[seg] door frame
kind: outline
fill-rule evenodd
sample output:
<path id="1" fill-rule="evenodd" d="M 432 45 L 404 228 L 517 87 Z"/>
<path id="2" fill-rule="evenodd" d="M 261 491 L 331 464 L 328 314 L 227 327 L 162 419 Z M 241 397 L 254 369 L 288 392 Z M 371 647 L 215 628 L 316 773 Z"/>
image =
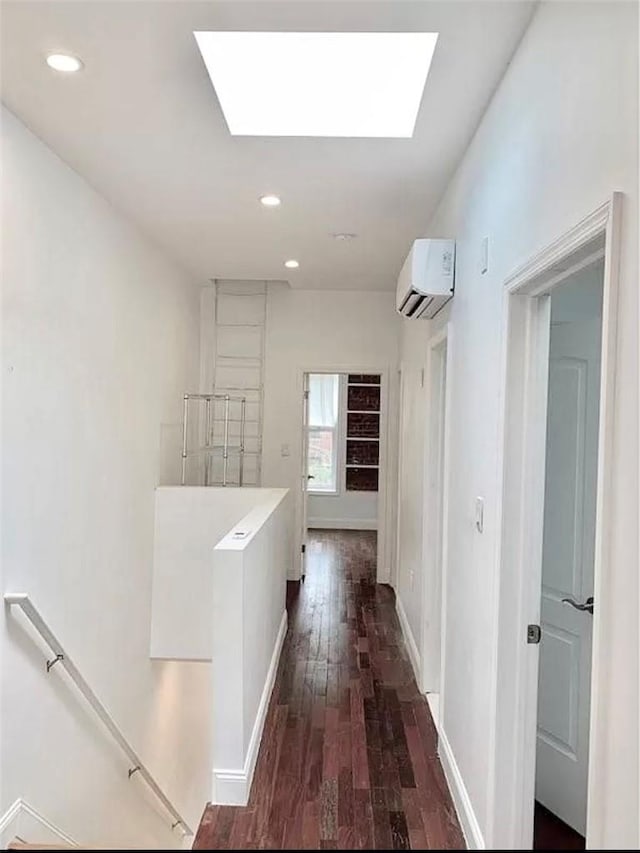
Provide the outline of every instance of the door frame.
<path id="1" fill-rule="evenodd" d="M 393 572 L 389 582 L 398 596 L 398 587 L 400 563 L 400 551 L 402 543 L 401 529 L 402 523 L 402 509 L 400 497 L 400 486 L 402 475 L 402 467 L 404 463 L 404 454 L 402 450 L 403 446 L 401 430 L 401 423 L 404 410 L 404 400 L 406 392 L 406 377 L 407 373 L 404 362 L 401 362 L 398 371 L 398 437 L 396 467 L 398 478 L 396 493 L 395 551 L 393 562 Z M 419 685 L 421 690 L 423 685 Z"/>
<path id="2" fill-rule="evenodd" d="M 406 373 L 405 365 L 401 362 L 398 372 L 398 414 L 397 457 L 396 461 L 397 479 L 395 525 L 395 548 L 393 568 L 389 582 L 397 596 L 398 592 L 399 570 L 401 558 L 401 534 L 402 514 L 400 488 L 404 461 L 403 446 L 401 431 L 401 420 L 404 408 Z"/>
<path id="3" fill-rule="evenodd" d="M 388 515 L 388 497 L 392 474 L 389 453 L 389 432 L 390 428 L 389 401 L 391 392 L 389 367 L 336 364 L 322 367 L 299 367 L 297 377 L 298 397 L 300 401 L 299 424 L 303 423 L 303 408 L 304 378 L 305 374 L 380 374 L 380 435 L 379 458 L 379 480 L 377 518 L 377 556 L 376 583 L 388 583 L 392 570 L 390 564 L 391 560 L 387 561 L 387 552 L 391 547 L 390 536 L 391 524 Z M 296 496 L 296 555 L 301 553 L 302 544 L 301 493 Z"/>
<path id="4" fill-rule="evenodd" d="M 438 714 L 431 713 L 437 727 L 442 718 L 444 699 L 446 608 L 448 541 L 450 447 L 449 431 L 451 403 L 452 346 L 453 338 L 452 324 L 448 322 L 430 338 L 428 344 L 426 368 L 427 386 L 426 412 L 427 426 L 425 431 L 424 468 L 425 497 L 422 523 L 423 537 L 422 564 L 423 568 L 421 646 L 421 692 L 436 692 L 439 697 Z M 431 453 L 432 436 L 430 429 L 436 391 L 433 381 L 433 367 L 438 351 L 444 348 L 444 370 L 444 395 L 439 399 L 442 407 L 442 424 L 441 457 L 438 462 L 441 472 L 442 481 L 440 485 L 441 504 L 440 529 L 440 565 L 437 564 L 438 555 L 431 546 L 428 525 L 428 521 L 434 510 L 433 503 L 429 496 L 429 483 L 431 471 Z M 439 624 L 440 646 L 439 660 L 435 663 L 429 659 L 428 651 L 430 640 L 426 619 L 432 590 L 439 580 L 440 587 L 439 604 Z M 437 670 L 438 690 L 430 687 L 434 682 L 434 665 Z"/>
<path id="5" fill-rule="evenodd" d="M 597 260 L 595 254 L 580 258 L 599 237 L 603 240 L 604 271 L 594 573 L 594 596 L 597 603 L 593 618 L 591 698 L 587 808 L 587 847 L 600 848 L 600 823 L 590 804 L 597 802 L 605 783 L 601 757 L 607 735 L 601 709 L 601 692 L 604 688 L 603 670 L 606 665 L 603 625 L 607 604 L 605 579 L 609 570 L 611 527 L 611 483 L 616 351 L 617 288 L 622 194 L 615 192 L 609 200 L 509 275 L 504 283 L 503 303 L 502 458 L 502 490 L 498 516 L 501 520 L 498 586 L 495 597 L 498 629 L 493 672 L 495 704 L 493 718 L 487 842 L 494 847 L 531 849 L 533 841 L 539 646 L 526 643 L 526 625 L 540 621 L 550 315 L 550 292 L 569 275 Z M 562 262 L 571 258 L 574 263 L 564 270 Z"/>
<path id="6" fill-rule="evenodd" d="M 308 466 L 308 454 L 309 436 L 308 431 L 309 409 L 309 374 L 304 373 L 302 379 L 302 427 L 300 473 L 301 482 L 299 490 L 301 501 L 299 534 L 301 543 L 299 553 L 300 578 L 304 581 L 306 574 L 306 542 L 308 526 L 308 507 L 309 489 Z"/>

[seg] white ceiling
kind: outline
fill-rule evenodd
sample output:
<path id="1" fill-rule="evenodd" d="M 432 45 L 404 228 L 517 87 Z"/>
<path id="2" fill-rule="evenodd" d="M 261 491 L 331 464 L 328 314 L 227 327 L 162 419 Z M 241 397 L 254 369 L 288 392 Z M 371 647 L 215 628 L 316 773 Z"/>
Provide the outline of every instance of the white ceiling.
<path id="1" fill-rule="evenodd" d="M 288 280 L 293 287 L 391 290 L 412 240 L 423 235 L 433 209 L 463 153 L 530 19 L 534 2 L 438 2 L 303 0 L 248 2 L 162 2 L 30 2 L 23 0 L 1 4 L 1 81 L 3 102 L 80 174 L 199 278 Z M 193 36 L 194 29 L 317 31 L 435 31 L 440 33 L 413 139 L 244 138 L 230 136 Z M 75 77 L 51 73 L 42 59 L 51 50 L 71 51 L 82 58 L 86 68 Z M 265 210 L 256 199 L 268 191 L 282 196 L 280 209 Z M 356 232 L 357 240 L 337 241 L 330 236 L 336 232 Z M 301 269 L 292 272 L 282 267 L 286 258 L 298 258 Z"/>

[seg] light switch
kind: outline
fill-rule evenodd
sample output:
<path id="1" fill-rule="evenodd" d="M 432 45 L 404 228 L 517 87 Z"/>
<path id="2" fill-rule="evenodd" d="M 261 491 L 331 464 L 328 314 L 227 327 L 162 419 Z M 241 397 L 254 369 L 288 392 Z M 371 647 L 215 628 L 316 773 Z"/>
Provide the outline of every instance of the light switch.
<path id="1" fill-rule="evenodd" d="M 290 455 L 290 449 L 289 444 L 285 443 L 281 445 L 281 456 L 284 457 L 289 457 Z"/>
<path id="2" fill-rule="evenodd" d="M 481 534 L 483 531 L 484 502 L 484 500 L 482 497 L 477 497 L 475 504 L 475 522 L 476 528 Z"/>

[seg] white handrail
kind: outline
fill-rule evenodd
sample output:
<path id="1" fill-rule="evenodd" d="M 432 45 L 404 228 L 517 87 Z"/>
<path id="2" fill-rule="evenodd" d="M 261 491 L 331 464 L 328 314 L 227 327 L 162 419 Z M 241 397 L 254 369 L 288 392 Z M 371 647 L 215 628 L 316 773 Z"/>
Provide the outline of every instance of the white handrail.
<path id="1" fill-rule="evenodd" d="M 9 606 L 19 606 L 55 654 L 54 660 L 47 662 L 47 672 L 58 662 L 64 667 L 75 684 L 127 756 L 133 765 L 129 770 L 129 779 L 136 771 L 144 779 L 174 819 L 172 830 L 178 825 L 182 826 L 185 835 L 193 835 L 193 831 L 170 801 L 124 736 L 106 709 L 65 651 L 26 593 L 6 593 L 3 598 Z"/>

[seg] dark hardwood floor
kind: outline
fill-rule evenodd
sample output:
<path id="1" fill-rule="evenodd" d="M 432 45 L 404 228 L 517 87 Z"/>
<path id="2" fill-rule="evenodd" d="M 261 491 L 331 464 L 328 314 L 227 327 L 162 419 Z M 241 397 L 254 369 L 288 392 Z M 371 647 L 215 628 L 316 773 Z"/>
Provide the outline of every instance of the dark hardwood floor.
<path id="1" fill-rule="evenodd" d="M 289 628 L 271 701 L 248 806 L 244 808 L 208 806 L 193 845 L 195 849 L 461 849 L 465 846 L 436 751 L 436 734 L 425 699 L 418 692 L 395 612 L 394 594 L 390 587 L 375 584 L 376 533 L 357 531 L 315 531 L 308 547 L 306 583 L 288 585 Z"/>
<path id="2" fill-rule="evenodd" d="M 547 809 L 540 803 L 536 801 L 534 813 L 534 850 L 585 850 L 585 838 Z"/>

